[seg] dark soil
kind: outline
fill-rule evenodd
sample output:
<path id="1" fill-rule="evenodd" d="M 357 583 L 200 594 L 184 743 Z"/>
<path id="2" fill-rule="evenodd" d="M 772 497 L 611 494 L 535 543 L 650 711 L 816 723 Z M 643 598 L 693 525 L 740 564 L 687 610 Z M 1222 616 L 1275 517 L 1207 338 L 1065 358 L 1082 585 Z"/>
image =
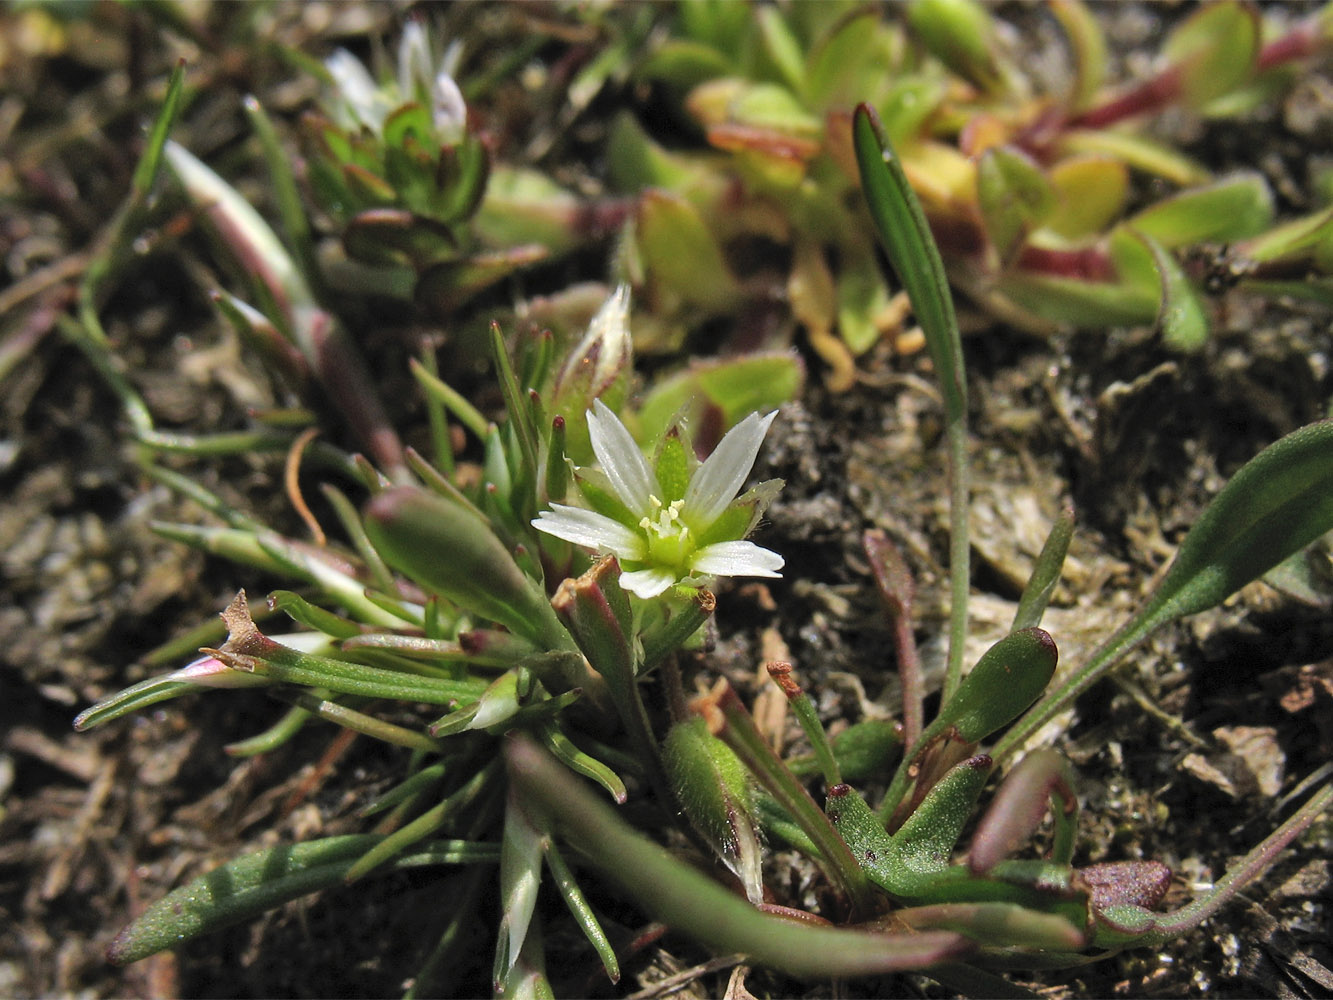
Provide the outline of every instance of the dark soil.
<path id="1" fill-rule="evenodd" d="M 376 880 L 289 906 L 261 920 L 119 970 L 102 953 L 113 934 L 150 901 L 215 864 L 261 845 L 361 829 L 354 812 L 393 778 L 402 756 L 364 739 L 337 757 L 322 731 L 273 754 L 237 762 L 221 748 L 270 724 L 282 710 L 258 693 L 192 697 L 83 735 L 71 731 L 73 715 L 100 697 L 161 670 L 141 660 L 150 649 L 212 617 L 241 586 L 261 595 L 279 582 L 160 539 L 152 521 L 204 521 L 201 511 L 141 475 L 116 398 L 59 329 L 89 254 L 127 190 L 144 122 L 159 99 L 164 67 L 183 54 L 206 85 L 188 114 L 184 144 L 219 161 L 252 161 L 238 99 L 253 89 L 280 115 L 311 96 L 275 58 L 230 40 L 230 5 L 217 5 L 205 45 L 161 28 L 144 8 L 93 8 L 45 52 L 23 7 L 0 11 L 0 140 L 0 235 L 7 285 L 0 293 L 0 490 L 0 678 L 0 996 L 371 996 L 400 994 L 463 888 L 457 875 Z M 1280 435 L 1324 415 L 1333 392 L 1333 335 L 1326 310 L 1221 296 L 1219 330 L 1199 356 L 1170 356 L 1147 329 L 1071 334 L 1042 342 L 979 319 L 965 345 L 971 383 L 974 496 L 973 637 L 978 652 L 1003 632 L 1032 559 L 1063 499 L 1073 499 L 1080 517 L 1066 578 L 1045 623 L 1072 664 L 1128 614 L 1207 500 L 1239 465 Z M 1256 583 L 1224 606 L 1159 635 L 1134 656 L 1123 685 L 1106 682 L 1083 700 L 1061 745 L 1081 775 L 1081 859 L 1160 858 L 1176 871 L 1172 903 L 1205 887 L 1274 826 L 1274 801 L 1333 754 L 1333 618 Z M 756 474 L 788 481 L 760 539 L 789 560 L 783 580 L 722 588 L 716 649 L 689 666 L 703 677 L 725 674 L 752 698 L 765 660 L 791 659 L 831 728 L 897 707 L 890 635 L 860 547 L 862 531 L 880 526 L 898 540 L 918 576 L 917 635 L 928 665 L 942 661 L 947 527 L 939 405 L 929 391 L 928 361 L 883 350 L 863 360 L 863 381 L 846 394 L 824 391 L 813 359 L 810 391 L 776 423 Z M 1031 979 L 1048 996 L 1315 996 L 1333 993 L 1328 819 L 1204 928 L 1169 946 Z M 154 231 L 156 250 L 102 308 L 104 323 L 162 426 L 197 431 L 243 426 L 246 408 L 270 401 L 268 384 L 223 333 L 200 290 L 210 264 L 199 244 Z M 1177 123 L 1189 152 L 1215 168 L 1245 167 L 1265 173 L 1288 215 L 1315 205 L 1314 177 L 1333 160 L 1333 87 L 1325 67 L 1298 82 L 1284 104 L 1238 124 Z M 398 13 L 386 5 L 277 5 L 272 35 L 314 54 L 390 33 Z M 300 529 L 280 490 L 280 460 L 259 456 L 212 466 L 207 484 L 281 528 Z M 755 995 L 948 995 L 922 978 L 864 984 L 800 984 L 753 972 L 747 986 Z M 630 962 L 619 993 L 630 994 L 709 957 L 682 937 L 667 935 Z M 558 991 L 610 993 L 578 935 L 553 931 L 547 943 Z M 367 349 L 388 384 L 401 387 L 410 316 L 366 327 Z M 1128 50 L 1149 44 L 1157 8 L 1125 4 L 1113 37 Z M 644 917 L 611 896 L 594 900 L 626 941 L 644 929 Z M 475 966 L 457 978 L 485 992 L 492 944 L 488 927 L 477 927 Z M 799 903 L 806 871 L 779 851 L 769 876 Z M 683 995 L 715 996 L 727 989 L 729 966 L 687 983 Z M 1204 740 L 1200 747 L 1135 702 L 1136 690 Z M 419 420 L 406 389 L 395 393 L 400 427 Z M 518 131 L 550 109 L 503 110 Z"/>

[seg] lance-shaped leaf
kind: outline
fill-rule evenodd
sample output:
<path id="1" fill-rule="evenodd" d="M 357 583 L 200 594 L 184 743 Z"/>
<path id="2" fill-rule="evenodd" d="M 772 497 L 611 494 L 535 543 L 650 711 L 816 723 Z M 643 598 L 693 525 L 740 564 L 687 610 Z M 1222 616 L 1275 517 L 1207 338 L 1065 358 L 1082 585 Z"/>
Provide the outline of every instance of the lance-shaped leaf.
<path id="1" fill-rule="evenodd" d="M 1170 621 L 1212 607 L 1333 528 L 1333 421 L 1322 421 L 1297 430 L 1267 448 L 1238 471 L 1204 511 L 1182 543 L 1175 558 L 1145 606 L 1092 655 L 1092 659 L 1030 710 L 994 748 L 997 760 L 1013 752 L 1040 727 L 1103 676 L 1108 669 L 1154 629 Z"/>
<path id="2" fill-rule="evenodd" d="M 308 893 L 339 884 L 357 858 L 381 839 L 378 835 L 350 835 L 267 849 L 238 858 L 177 889 L 147 908 L 139 918 L 119 933 L 108 948 L 106 957 L 116 965 L 125 965 L 197 937 L 249 919 Z M 496 845 L 458 841 L 437 841 L 424 843 L 416 851 L 393 860 L 384 871 L 443 864 L 495 863 L 500 855 Z"/>
<path id="3" fill-rule="evenodd" d="M 961 672 L 968 599 L 970 552 L 968 540 L 968 463 L 966 433 L 967 408 L 965 374 L 959 330 L 943 262 L 923 210 L 871 105 L 861 104 L 854 114 L 853 139 L 862 187 L 870 213 L 893 266 L 907 292 L 926 339 L 944 397 L 950 473 L 950 583 L 951 597 L 949 643 L 944 690 L 946 698 L 957 689 Z"/>
<path id="4" fill-rule="evenodd" d="M 424 587 L 471 612 L 500 623 L 545 648 L 573 650 L 573 642 L 555 616 L 540 585 L 521 570 L 505 546 L 483 520 L 457 503 L 415 487 L 399 487 L 384 491 L 372 499 L 365 512 L 366 532 L 387 563 Z"/>
<path id="5" fill-rule="evenodd" d="M 264 686 L 272 682 L 269 678 L 231 668 L 212 656 L 205 656 L 176 671 L 144 680 L 101 700 L 78 715 L 73 725 L 77 731 L 83 731 L 146 708 L 150 706 L 197 690 L 199 686 L 223 688 Z"/>
<path id="6" fill-rule="evenodd" d="M 921 742 L 925 744 L 940 734 L 953 730 L 961 741 L 969 743 L 981 741 L 1012 721 L 1038 698 L 1054 674 L 1058 653 L 1054 642 L 1048 633 L 1039 628 L 1029 628 L 1011 633 L 993 645 L 966 676 L 955 695 L 941 708 L 939 714 L 923 734 Z"/>
<path id="7" fill-rule="evenodd" d="M 1053 526 L 1034 564 L 1032 573 L 1020 598 L 1012 627 L 1014 631 L 1039 625 L 1058 583 L 1074 528 L 1074 511 L 1072 505 L 1065 504 Z"/>
<path id="8" fill-rule="evenodd" d="M 948 931 L 929 931 L 908 935 L 872 934 L 813 925 L 763 913 L 629 827 L 620 817 L 531 742 L 513 739 L 506 748 L 511 778 L 525 796 L 541 802 L 570 843 L 664 924 L 691 935 L 719 953 L 743 952 L 753 963 L 807 976 L 862 975 L 907 969 L 923 969 L 963 954 L 971 948 L 962 936 Z"/>

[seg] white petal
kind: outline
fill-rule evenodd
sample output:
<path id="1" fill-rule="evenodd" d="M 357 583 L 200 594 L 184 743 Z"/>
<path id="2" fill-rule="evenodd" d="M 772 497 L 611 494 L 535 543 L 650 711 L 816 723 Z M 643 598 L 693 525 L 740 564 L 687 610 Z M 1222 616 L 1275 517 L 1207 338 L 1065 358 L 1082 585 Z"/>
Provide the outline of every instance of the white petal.
<path id="1" fill-rule="evenodd" d="M 576 544 L 609 550 L 622 559 L 642 559 L 644 554 L 644 541 L 642 537 L 622 524 L 594 511 L 554 503 L 551 510 L 542 511 L 531 523 L 536 529 Z"/>
<path id="2" fill-rule="evenodd" d="M 325 61 L 325 66 L 331 77 L 337 92 L 336 97 L 348 111 L 357 126 L 366 125 L 377 131 L 382 125 L 386 110 L 376 82 L 364 65 L 348 51 L 340 48 L 334 51 Z"/>
<path id="3" fill-rule="evenodd" d="M 592 448 L 618 499 L 632 512 L 639 516 L 647 515 L 650 510 L 649 497 L 661 493 L 656 479 L 638 445 L 620 420 L 600 399 L 596 399 L 587 415 Z"/>
<path id="4" fill-rule="evenodd" d="M 445 72 L 437 75 L 432 93 L 433 101 L 433 123 L 440 139 L 445 142 L 455 143 L 461 140 L 465 132 L 467 119 L 467 111 L 464 99 L 460 89 L 454 78 Z"/>
<path id="5" fill-rule="evenodd" d="M 740 490 L 751 470 L 766 433 L 778 411 L 774 411 L 761 418 L 753 412 L 729 431 L 691 479 L 685 495 L 682 514 L 696 531 L 702 531 L 717 519 Z"/>
<path id="6" fill-rule="evenodd" d="M 641 598 L 648 599 L 658 596 L 678 581 L 676 575 L 665 568 L 654 567 L 641 570 L 622 573 L 619 579 L 621 586 Z"/>
<path id="7" fill-rule="evenodd" d="M 400 101 L 405 102 L 418 100 L 418 91 L 427 91 L 431 75 L 431 47 L 424 28 L 420 21 L 411 20 L 404 27 L 398 49 L 397 65 Z"/>
<path id="8" fill-rule="evenodd" d="M 691 561 L 691 569 L 700 573 L 721 576 L 743 576 L 780 577 L 779 571 L 786 561 L 779 555 L 752 542 L 742 540 L 714 543 L 697 551 Z"/>

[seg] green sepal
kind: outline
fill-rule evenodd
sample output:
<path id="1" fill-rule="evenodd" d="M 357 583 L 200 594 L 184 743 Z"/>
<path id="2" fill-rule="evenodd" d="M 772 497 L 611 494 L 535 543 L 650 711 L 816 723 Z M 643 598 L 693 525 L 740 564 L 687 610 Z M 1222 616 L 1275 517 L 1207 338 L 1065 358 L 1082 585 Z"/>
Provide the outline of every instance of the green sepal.
<path id="1" fill-rule="evenodd" d="M 692 453 L 688 437 L 680 423 L 676 422 L 663 435 L 658 446 L 654 462 L 654 472 L 663 492 L 661 499 L 666 505 L 684 497 L 691 475 L 698 463 Z"/>

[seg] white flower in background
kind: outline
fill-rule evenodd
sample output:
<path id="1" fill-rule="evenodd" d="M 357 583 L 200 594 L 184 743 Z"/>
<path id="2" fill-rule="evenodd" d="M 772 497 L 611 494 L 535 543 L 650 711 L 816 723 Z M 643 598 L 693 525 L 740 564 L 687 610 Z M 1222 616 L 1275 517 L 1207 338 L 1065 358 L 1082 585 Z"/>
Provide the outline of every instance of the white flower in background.
<path id="1" fill-rule="evenodd" d="M 695 583 L 712 576 L 777 577 L 784 563 L 782 556 L 744 539 L 782 482 L 766 482 L 743 496 L 736 496 L 749 474 L 776 411 L 762 417 L 752 413 L 725 435 L 713 453 L 682 483 L 677 475 L 678 488 L 666 490 L 625 426 L 599 398 L 587 415 L 592 447 L 601 467 L 605 489 L 583 470 L 587 496 L 601 495 L 603 512 L 557 504 L 531 522 L 539 530 L 574 543 L 615 554 L 622 565 L 621 586 L 642 598 L 653 598 L 679 582 Z"/>
<path id="2" fill-rule="evenodd" d="M 335 115 L 344 127 L 365 128 L 377 134 L 382 131 L 386 117 L 402 105 L 414 101 L 429 105 L 437 139 L 444 145 L 455 145 L 462 140 L 466 130 L 467 112 L 463 96 L 453 76 L 461 53 L 458 42 L 451 43 L 437 63 L 427 31 L 418 20 L 406 24 L 398 47 L 396 93 L 392 81 L 381 86 L 358 59 L 345 49 L 337 49 L 324 61 L 336 91 L 334 107 Z"/>

